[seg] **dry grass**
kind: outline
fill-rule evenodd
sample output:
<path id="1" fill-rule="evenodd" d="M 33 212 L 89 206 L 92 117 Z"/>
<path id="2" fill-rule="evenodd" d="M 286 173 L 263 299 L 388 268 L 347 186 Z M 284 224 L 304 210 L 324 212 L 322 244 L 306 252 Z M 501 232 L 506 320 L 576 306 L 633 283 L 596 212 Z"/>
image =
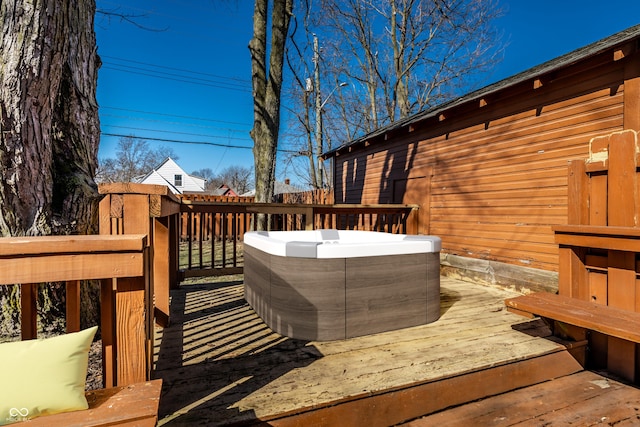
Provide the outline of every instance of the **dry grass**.
<path id="1" fill-rule="evenodd" d="M 202 242 L 198 241 L 181 241 L 179 251 L 179 269 L 189 269 L 189 244 L 191 244 L 191 268 L 212 267 L 212 252 L 214 255 L 213 268 L 217 268 L 239 266 L 243 266 L 243 242 L 239 241 L 235 241 L 235 266 L 234 263 L 234 241 L 207 240 Z M 223 248 L 224 250 L 224 259 L 223 256 Z"/>

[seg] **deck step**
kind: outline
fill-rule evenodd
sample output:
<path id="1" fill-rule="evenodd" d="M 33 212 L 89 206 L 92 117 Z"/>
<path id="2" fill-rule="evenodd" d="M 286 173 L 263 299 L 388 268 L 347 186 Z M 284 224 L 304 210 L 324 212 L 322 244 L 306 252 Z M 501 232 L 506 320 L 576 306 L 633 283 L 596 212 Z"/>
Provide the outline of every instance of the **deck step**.
<path id="1" fill-rule="evenodd" d="M 407 427 L 447 426 L 451 427 L 476 425 L 498 427 L 504 426 L 537 425 L 554 426 L 577 425 L 635 425 L 640 422 L 640 389 L 602 376 L 594 372 L 584 371 L 567 376 L 439 412 L 401 425 Z"/>
<path id="2" fill-rule="evenodd" d="M 295 412 L 279 414 L 262 420 L 272 426 L 287 427 L 312 425 L 317 426 L 390 426 L 452 407 L 576 373 L 584 368 L 564 349 L 552 353 L 529 359 L 429 382 L 420 382 L 371 394 L 365 394 L 327 403 L 320 406 L 297 409 Z"/>

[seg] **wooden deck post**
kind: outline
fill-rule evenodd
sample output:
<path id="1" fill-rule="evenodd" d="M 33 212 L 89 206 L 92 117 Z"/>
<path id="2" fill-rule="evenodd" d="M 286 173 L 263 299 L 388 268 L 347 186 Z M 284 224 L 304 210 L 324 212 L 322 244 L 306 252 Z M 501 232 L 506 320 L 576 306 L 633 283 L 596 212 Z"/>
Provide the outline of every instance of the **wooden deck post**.
<path id="1" fill-rule="evenodd" d="M 631 131 L 611 134 L 609 138 L 608 209 L 608 226 L 637 227 L 636 199 L 637 195 L 636 158 L 636 132 Z M 635 311 L 635 302 L 638 297 L 635 292 L 636 278 L 636 253 L 608 250 L 608 305 L 618 308 Z M 608 345 L 608 368 L 611 372 L 631 381 L 635 381 L 636 371 L 636 344 L 631 342 L 615 338 L 609 338 Z"/>
<path id="2" fill-rule="evenodd" d="M 177 286 L 178 245 L 179 239 L 177 235 L 180 211 L 180 202 L 165 186 L 124 183 L 102 184 L 99 189 L 100 193 L 105 195 L 100 207 L 100 234 L 119 234 L 142 233 L 148 235 L 152 262 L 152 286 L 155 303 L 154 314 L 156 322 L 163 327 L 169 325 L 169 290 Z"/>
<path id="3" fill-rule="evenodd" d="M 147 273 L 144 277 L 121 279 L 114 281 L 111 289 L 103 286 L 102 296 L 111 308 L 116 320 L 114 325 L 104 325 L 106 330 L 113 328 L 104 349 L 106 358 L 105 368 L 110 370 L 106 381 L 113 381 L 113 385 L 124 385 L 149 379 L 153 356 L 153 321 L 164 327 L 169 324 L 169 289 L 177 286 L 177 252 L 178 236 L 170 236 L 178 232 L 177 219 L 180 214 L 179 200 L 164 186 L 133 184 L 109 184 L 100 186 L 100 193 L 105 195 L 100 204 L 100 234 L 147 234 L 148 246 L 145 252 Z M 116 357 L 117 365 L 111 361 L 108 357 Z M 107 364 L 112 364 L 112 368 L 108 369 Z"/>

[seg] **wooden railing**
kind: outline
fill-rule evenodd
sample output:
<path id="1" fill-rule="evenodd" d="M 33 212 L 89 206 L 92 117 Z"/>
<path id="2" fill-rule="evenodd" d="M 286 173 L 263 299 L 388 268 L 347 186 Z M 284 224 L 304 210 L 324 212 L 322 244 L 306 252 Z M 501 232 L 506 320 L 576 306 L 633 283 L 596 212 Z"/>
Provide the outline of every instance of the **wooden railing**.
<path id="1" fill-rule="evenodd" d="M 182 200 L 181 209 L 181 228 L 180 269 L 183 277 L 235 274 L 242 272 L 242 239 L 245 232 L 252 230 L 255 223 L 255 215 L 261 213 L 270 215 L 270 230 L 307 230 L 327 228 L 376 231 L 407 234 L 415 234 L 418 227 L 417 205 L 336 205 L 296 204 L 223 203 L 191 201 Z"/>
<path id="2" fill-rule="evenodd" d="M 169 290 L 185 277 L 204 276 L 213 276 L 242 273 L 243 263 L 242 239 L 245 232 L 253 229 L 256 215 L 261 213 L 270 215 L 270 230 L 297 230 L 326 228 L 379 231 L 393 233 L 416 234 L 418 229 L 417 205 L 329 205 L 323 204 L 255 203 L 250 199 L 236 199 L 241 201 L 219 201 L 215 198 L 193 195 L 176 197 L 164 186 L 136 184 L 108 184 L 100 186 L 100 193 L 105 195 L 100 204 L 100 234 L 146 233 L 149 237 L 149 244 L 153 257 L 153 273 L 156 322 L 162 326 L 169 324 Z"/>
<path id="3" fill-rule="evenodd" d="M 101 279 L 101 311 L 100 318 L 103 352 L 103 381 L 105 387 L 128 385 L 149 379 L 152 359 L 153 326 L 149 320 L 152 308 L 149 249 L 147 236 L 134 234 L 123 236 L 64 236 L 12 237 L 0 239 L 0 285 L 15 285 L 21 287 L 21 318 L 22 340 L 37 337 L 37 287 L 52 282 L 66 282 L 66 322 L 67 332 L 80 331 L 80 281 Z"/>
<path id="4" fill-rule="evenodd" d="M 167 326 L 169 322 L 169 290 L 176 287 L 178 283 L 178 245 L 180 202 L 169 190 L 167 186 L 125 183 L 101 184 L 98 191 L 104 196 L 100 203 L 100 235 L 117 235 L 139 233 L 148 235 L 148 241 L 152 258 L 152 280 L 154 284 L 155 316 L 156 322 L 161 326 Z"/>

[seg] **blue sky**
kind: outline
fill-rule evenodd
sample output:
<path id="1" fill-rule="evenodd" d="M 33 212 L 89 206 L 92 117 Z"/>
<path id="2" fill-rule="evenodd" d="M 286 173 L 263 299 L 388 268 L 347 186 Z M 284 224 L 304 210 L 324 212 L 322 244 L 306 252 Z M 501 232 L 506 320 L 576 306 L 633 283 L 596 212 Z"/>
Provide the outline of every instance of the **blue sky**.
<path id="1" fill-rule="evenodd" d="M 118 137 L 106 135 L 133 135 L 147 139 L 151 147 L 168 146 L 179 156 L 178 162 L 188 173 L 206 167 L 218 172 L 230 165 L 252 166 L 253 162 L 249 132 L 252 126 L 252 104 L 250 80 L 250 60 L 247 46 L 251 37 L 253 2 L 249 0 L 97 0 L 98 9 L 119 13 L 137 15 L 136 22 L 148 29 L 142 29 L 120 19 L 99 14 L 96 19 L 98 50 L 104 64 L 99 72 L 98 95 L 102 133 L 99 158 L 114 157 Z M 506 14 L 496 22 L 506 44 L 503 60 L 486 79 L 487 85 L 640 23 L 640 1 L 622 0 L 536 0 L 499 0 Z M 279 170 L 277 179 L 283 180 L 287 171 Z M 160 140 L 197 142 L 190 144 Z"/>

